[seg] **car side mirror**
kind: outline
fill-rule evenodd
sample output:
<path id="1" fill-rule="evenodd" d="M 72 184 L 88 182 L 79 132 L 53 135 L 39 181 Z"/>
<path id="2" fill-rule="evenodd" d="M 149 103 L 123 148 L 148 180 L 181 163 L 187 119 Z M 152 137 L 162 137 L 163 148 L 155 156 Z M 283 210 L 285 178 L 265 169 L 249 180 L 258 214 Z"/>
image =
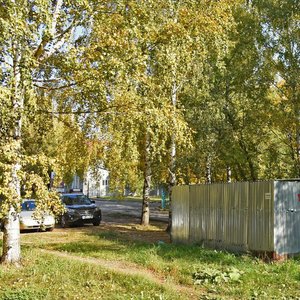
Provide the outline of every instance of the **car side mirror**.
<path id="1" fill-rule="evenodd" d="M 91 200 L 91 203 L 95 204 L 95 200 Z"/>

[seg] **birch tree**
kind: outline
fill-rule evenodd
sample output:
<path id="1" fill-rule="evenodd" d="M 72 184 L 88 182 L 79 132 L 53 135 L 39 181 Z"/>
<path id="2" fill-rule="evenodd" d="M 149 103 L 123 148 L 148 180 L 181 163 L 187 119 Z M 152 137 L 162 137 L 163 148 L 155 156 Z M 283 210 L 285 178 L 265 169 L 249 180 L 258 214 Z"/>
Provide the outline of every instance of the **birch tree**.
<path id="1" fill-rule="evenodd" d="M 168 168 L 169 176 L 168 182 L 169 186 L 169 201 L 172 202 L 172 188 L 176 183 L 176 154 L 178 146 L 187 140 L 186 132 L 176 125 L 180 118 L 184 119 L 183 111 L 189 107 L 184 105 L 183 96 L 188 91 L 188 87 L 191 87 L 191 83 L 196 81 L 195 78 L 205 77 L 204 70 L 204 66 L 208 58 L 210 51 L 214 52 L 219 59 L 226 53 L 226 37 L 232 26 L 232 1 L 222 1 L 217 3 L 213 3 L 206 1 L 166 1 L 163 12 L 165 19 L 160 28 L 160 39 L 158 55 L 157 56 L 158 74 L 157 79 L 161 85 L 161 89 L 165 97 L 167 97 L 172 108 L 170 120 L 174 128 L 169 138 L 168 148 L 169 150 L 169 164 Z M 170 208 L 169 225 L 171 229 L 172 210 Z M 194 86 L 195 90 L 200 87 Z"/>
<path id="2" fill-rule="evenodd" d="M 56 207 L 59 212 L 58 199 L 54 193 L 47 191 L 45 184 L 39 175 L 32 173 L 29 177 L 23 172 L 22 165 L 26 165 L 26 156 L 23 150 L 23 136 L 24 122 L 27 116 L 36 114 L 39 107 L 39 90 L 46 88 L 54 82 L 62 82 L 57 76 L 61 60 L 60 52 L 66 57 L 74 38 L 74 30 L 87 19 L 86 15 L 87 7 L 85 1 L 77 1 L 75 5 L 63 0 L 51 1 L 32 1 L 14 0 L 0 6 L 0 51 L 1 75 L 0 99 L 2 105 L 1 114 L 1 205 L 1 214 L 3 218 L 4 227 L 2 263 L 19 263 L 20 259 L 19 213 L 21 200 L 21 181 L 27 177 L 28 187 L 28 194 L 32 193 L 32 184 L 35 185 L 38 207 L 46 206 L 50 209 Z"/>
<path id="3" fill-rule="evenodd" d="M 188 131 L 183 112 L 183 104 L 180 99 L 181 95 L 193 76 L 200 76 L 203 70 L 202 65 L 205 61 L 210 47 L 217 47 L 216 52 L 220 57 L 224 55 L 226 31 L 231 29 L 231 1 L 225 1 L 221 4 L 212 4 L 205 1 L 200 3 L 196 1 L 175 1 L 159 2 L 155 1 L 139 2 L 132 1 L 124 5 L 125 9 L 119 11 L 115 16 L 118 20 L 122 20 L 114 34 L 119 31 L 125 38 L 122 45 L 129 50 L 129 55 L 118 53 L 116 63 L 124 66 L 115 73 L 117 79 L 114 83 L 114 92 L 118 91 L 116 82 L 121 83 L 126 95 L 119 96 L 119 92 L 113 97 L 114 101 L 118 99 L 131 97 L 131 112 L 138 112 L 138 118 L 132 113 L 123 118 L 114 117 L 120 123 L 112 128 L 126 127 L 127 133 L 123 132 L 122 137 L 126 137 L 126 142 L 122 143 L 123 147 L 129 146 L 135 161 L 142 161 L 145 186 L 143 191 L 148 191 L 151 175 L 150 169 L 154 167 L 155 161 L 161 161 L 161 159 L 168 161 L 169 186 L 170 194 L 176 182 L 176 170 L 175 165 L 177 145 L 187 145 L 189 137 Z M 136 133 L 132 132 L 128 140 L 128 128 L 134 128 L 126 118 L 137 120 L 135 129 Z M 144 146 L 138 147 L 131 142 L 140 140 L 145 141 Z M 149 197 L 144 193 L 144 207 L 147 207 Z M 166 164 L 161 162 L 161 167 L 165 168 Z M 120 144 L 119 138 L 116 143 Z M 128 165 L 127 161 L 124 165 Z"/>
<path id="4" fill-rule="evenodd" d="M 299 81 L 300 61 L 300 39 L 299 35 L 300 31 L 300 5 L 299 1 L 282 1 L 271 0 L 267 1 L 253 1 L 253 6 L 258 10 L 262 26 L 264 26 L 263 33 L 267 40 L 267 47 L 272 50 L 272 56 L 268 61 L 268 68 L 275 70 L 276 74 L 273 78 L 272 87 L 270 94 L 270 104 L 273 109 L 272 112 L 274 117 L 272 122 L 274 135 L 272 137 L 279 142 L 280 147 L 276 146 L 280 151 L 272 151 L 273 158 L 276 162 L 275 165 L 282 164 L 290 170 L 285 170 L 286 176 L 293 177 L 300 177 L 300 91 Z"/>
<path id="5" fill-rule="evenodd" d="M 101 123 L 105 122 L 109 140 L 106 153 L 106 165 L 111 171 L 111 185 L 120 189 L 128 184 L 133 188 L 139 180 L 143 180 L 143 204 L 141 218 L 141 223 L 145 225 L 149 223 L 150 208 L 149 203 L 149 194 L 151 186 L 152 167 L 157 166 L 165 153 L 165 144 L 171 130 L 170 115 L 171 111 L 168 99 L 162 94 L 156 72 L 156 50 L 159 40 L 158 29 L 164 16 L 161 10 L 165 5 L 157 1 L 119 1 L 111 4 L 112 16 L 107 19 L 100 15 L 95 19 L 94 28 L 91 37 L 91 44 L 90 65 L 93 66 L 97 65 L 97 69 L 93 68 L 94 72 L 102 76 L 104 66 L 110 69 L 105 78 L 105 86 L 107 98 L 107 105 L 114 107 L 105 118 L 101 118 Z M 98 104 L 102 100 L 97 98 Z"/>

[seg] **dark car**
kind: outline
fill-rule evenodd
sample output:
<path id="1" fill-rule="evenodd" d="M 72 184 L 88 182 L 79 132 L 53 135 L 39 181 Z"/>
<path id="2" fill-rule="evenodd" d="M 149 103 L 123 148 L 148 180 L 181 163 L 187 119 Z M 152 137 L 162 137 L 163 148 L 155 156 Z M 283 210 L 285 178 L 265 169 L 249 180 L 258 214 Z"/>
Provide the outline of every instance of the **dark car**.
<path id="1" fill-rule="evenodd" d="M 62 194 L 61 197 L 63 204 L 65 205 L 66 211 L 60 218 L 59 222 L 62 227 L 66 227 L 72 225 L 79 225 L 88 223 L 92 223 L 95 227 L 96 226 L 100 225 L 101 219 L 102 217 L 100 208 L 96 206 L 95 201 L 91 200 L 83 194 L 77 193 L 70 193 L 66 194 Z"/>

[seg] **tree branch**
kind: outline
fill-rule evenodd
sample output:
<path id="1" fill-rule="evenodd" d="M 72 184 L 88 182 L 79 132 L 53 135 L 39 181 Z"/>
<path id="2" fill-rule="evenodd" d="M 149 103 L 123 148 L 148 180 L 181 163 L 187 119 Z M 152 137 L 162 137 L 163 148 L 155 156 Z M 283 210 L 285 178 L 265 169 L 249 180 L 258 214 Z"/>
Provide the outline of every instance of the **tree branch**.
<path id="1" fill-rule="evenodd" d="M 52 23 L 50 29 L 51 38 L 52 36 L 53 38 L 56 32 L 57 21 L 63 4 L 63 0 L 56 0 L 56 4 L 54 9 Z"/>
<path id="2" fill-rule="evenodd" d="M 98 110 L 86 110 L 68 111 L 54 111 L 42 110 L 38 110 L 35 112 L 42 114 L 48 114 L 67 115 L 71 115 L 90 114 L 107 114 L 118 113 L 115 111 L 111 111 L 112 109 L 119 108 L 127 107 L 128 109 L 128 104 L 124 105 L 114 105 Z"/>
<path id="3" fill-rule="evenodd" d="M 81 82 L 84 82 L 82 81 L 78 82 L 72 83 L 66 85 L 57 87 L 41 86 L 37 84 L 33 84 L 35 87 L 47 90 L 49 91 L 54 90 L 58 90 L 68 88 L 76 85 Z"/>
<path id="4" fill-rule="evenodd" d="M 55 5 L 55 1 L 52 1 L 55 6 L 54 9 L 52 21 L 52 24 L 51 24 L 49 29 L 50 37 L 46 38 L 44 35 L 41 41 L 34 54 L 34 57 L 38 59 L 44 54 L 46 44 L 50 41 L 54 39 L 53 38 L 56 32 L 57 20 L 59 16 L 59 13 L 61 9 L 63 2 L 63 0 L 57 0 Z"/>

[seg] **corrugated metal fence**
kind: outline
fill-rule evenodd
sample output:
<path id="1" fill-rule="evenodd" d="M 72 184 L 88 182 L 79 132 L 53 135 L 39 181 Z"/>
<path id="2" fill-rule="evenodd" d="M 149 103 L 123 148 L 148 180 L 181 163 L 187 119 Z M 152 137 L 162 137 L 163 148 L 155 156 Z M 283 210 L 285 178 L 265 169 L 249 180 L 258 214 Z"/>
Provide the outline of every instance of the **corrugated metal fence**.
<path id="1" fill-rule="evenodd" d="M 274 184 L 274 237 L 275 251 L 280 254 L 283 253 L 300 253 L 300 181 L 275 181 Z"/>
<path id="2" fill-rule="evenodd" d="M 257 251 L 276 251 L 280 253 L 290 252 L 288 253 L 300 252 L 300 228 L 296 231 L 297 223 L 300 227 L 300 203 L 297 214 L 297 208 L 292 209 L 294 213 L 293 225 L 295 229 L 293 233 L 289 232 L 290 240 L 292 235 L 296 235 L 293 239 L 295 245 L 291 248 L 289 243 L 283 243 L 281 239 L 276 236 L 278 231 L 282 234 L 282 226 L 290 226 L 289 222 L 283 224 L 286 219 L 285 215 L 287 208 L 276 214 L 274 203 L 277 205 L 286 200 L 286 194 L 284 200 L 278 187 L 278 181 L 264 181 L 262 182 L 240 182 L 242 183 L 180 186 L 174 188 L 173 192 L 172 211 L 173 216 L 172 225 L 172 238 L 174 242 L 196 243 L 215 248 L 219 248 L 237 251 L 244 251 L 248 250 Z M 295 194 L 300 193 L 300 181 L 295 181 L 285 189 L 291 193 L 293 200 Z M 274 193 L 278 194 L 280 199 L 274 200 Z M 276 223 L 280 224 L 276 227 Z"/>

